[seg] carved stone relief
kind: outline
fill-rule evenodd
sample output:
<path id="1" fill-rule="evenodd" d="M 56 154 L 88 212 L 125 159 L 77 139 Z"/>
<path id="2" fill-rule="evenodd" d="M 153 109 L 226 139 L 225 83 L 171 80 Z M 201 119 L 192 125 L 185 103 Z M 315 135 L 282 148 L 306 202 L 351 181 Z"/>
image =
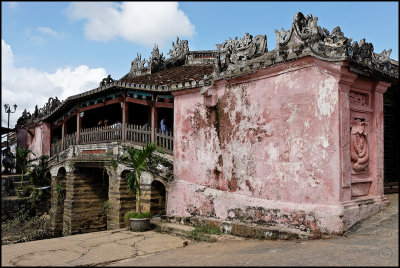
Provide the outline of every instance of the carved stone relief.
<path id="1" fill-rule="evenodd" d="M 356 119 L 351 127 L 351 144 L 350 148 L 352 165 L 353 171 L 356 173 L 364 172 L 367 168 L 369 160 L 369 152 L 367 134 L 368 136 L 367 126 L 366 122 L 365 122 L 360 119 Z"/>
<path id="2" fill-rule="evenodd" d="M 369 107 L 369 95 L 353 91 L 350 91 L 349 96 L 350 103 L 353 104 L 365 107 Z"/>

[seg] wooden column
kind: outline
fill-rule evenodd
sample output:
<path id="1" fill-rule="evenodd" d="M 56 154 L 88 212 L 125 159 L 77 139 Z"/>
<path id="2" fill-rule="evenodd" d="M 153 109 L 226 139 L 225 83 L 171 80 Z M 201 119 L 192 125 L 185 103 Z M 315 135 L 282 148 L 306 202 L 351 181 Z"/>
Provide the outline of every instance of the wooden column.
<path id="1" fill-rule="evenodd" d="M 128 118 L 129 114 L 128 113 L 128 102 L 126 102 L 126 92 L 122 92 L 123 99 L 122 116 L 122 141 L 125 141 L 126 139 L 126 125 L 128 122 Z"/>
<path id="2" fill-rule="evenodd" d="M 65 135 L 67 132 L 66 120 L 64 120 L 62 124 L 62 150 L 66 149 L 65 148 L 64 145 L 65 147 Z"/>
<path id="3" fill-rule="evenodd" d="M 76 139 L 76 144 L 79 144 L 80 142 L 80 131 L 82 124 L 82 116 L 81 118 L 79 110 L 78 108 L 77 117 L 77 124 Z"/>
<path id="4" fill-rule="evenodd" d="M 151 110 L 151 141 L 154 142 L 156 141 L 156 132 L 158 116 L 156 107 L 155 107 L 154 103 L 152 103 Z"/>

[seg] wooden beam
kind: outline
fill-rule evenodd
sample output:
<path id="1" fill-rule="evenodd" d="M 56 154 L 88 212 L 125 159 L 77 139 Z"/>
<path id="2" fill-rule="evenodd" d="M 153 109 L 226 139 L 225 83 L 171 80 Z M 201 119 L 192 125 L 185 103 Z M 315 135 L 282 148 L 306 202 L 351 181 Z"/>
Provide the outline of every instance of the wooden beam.
<path id="1" fill-rule="evenodd" d="M 61 121 L 55 125 L 52 129 L 52 130 L 58 127 L 64 123 Z"/>
<path id="2" fill-rule="evenodd" d="M 174 103 L 168 103 L 160 102 L 156 102 L 155 105 L 156 108 L 174 108 Z"/>
<path id="3" fill-rule="evenodd" d="M 95 104 L 85 107 L 80 108 L 79 111 L 82 112 L 90 110 L 112 104 L 119 103 L 123 101 L 122 97 L 118 97 L 112 100 L 109 100 L 103 103 L 103 102 Z"/>
<path id="4" fill-rule="evenodd" d="M 105 103 L 99 103 L 89 106 L 80 108 L 80 112 L 82 112 L 97 108 L 104 106 L 105 106 Z"/>
<path id="5" fill-rule="evenodd" d="M 65 120 L 66 121 L 67 121 L 73 117 L 76 116 L 77 112 L 76 111 L 74 112 L 68 116 Z"/>
<path id="6" fill-rule="evenodd" d="M 151 101 L 145 100 L 141 100 L 130 97 L 126 97 L 126 102 L 134 103 L 148 106 L 151 106 Z"/>

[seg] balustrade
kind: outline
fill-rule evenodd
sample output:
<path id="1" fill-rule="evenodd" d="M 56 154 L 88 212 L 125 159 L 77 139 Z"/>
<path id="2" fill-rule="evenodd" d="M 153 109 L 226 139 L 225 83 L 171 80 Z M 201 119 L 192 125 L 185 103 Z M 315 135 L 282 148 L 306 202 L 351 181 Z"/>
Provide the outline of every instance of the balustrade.
<path id="1" fill-rule="evenodd" d="M 102 126 L 100 127 L 95 127 L 83 129 L 80 130 L 80 144 L 87 144 L 105 142 L 120 141 L 122 138 L 122 127 L 108 126 Z"/>
<path id="2" fill-rule="evenodd" d="M 151 134 L 152 132 L 151 127 L 146 125 L 144 126 L 129 124 L 126 125 L 124 134 L 122 126 L 105 126 L 80 129 L 79 144 L 85 144 L 104 143 L 116 141 L 124 141 L 139 145 L 144 145 L 148 142 L 152 142 Z M 173 150 L 173 135 L 172 131 L 168 131 L 165 133 L 161 133 L 160 129 L 155 129 L 155 142 L 159 147 L 163 148 L 166 153 L 172 154 Z M 57 154 L 66 149 L 72 145 L 76 145 L 76 132 L 66 135 L 64 138 L 64 147 L 61 139 L 51 144 L 50 153 L 53 155 Z"/>
<path id="3" fill-rule="evenodd" d="M 159 147 L 163 148 L 166 153 L 168 153 L 172 154 L 173 150 L 173 135 L 172 131 L 167 131 L 163 132 L 159 129 L 156 129 L 155 142 Z"/>
<path id="4" fill-rule="evenodd" d="M 51 155 L 52 156 L 61 152 L 62 150 L 62 140 L 60 140 L 62 139 L 58 140 L 52 143 L 50 147 L 50 151 Z"/>
<path id="5" fill-rule="evenodd" d="M 135 144 L 143 145 L 147 143 L 147 142 L 151 142 L 151 127 L 149 126 L 141 126 L 137 125 L 127 124 L 126 131 L 126 141 L 131 142 Z"/>

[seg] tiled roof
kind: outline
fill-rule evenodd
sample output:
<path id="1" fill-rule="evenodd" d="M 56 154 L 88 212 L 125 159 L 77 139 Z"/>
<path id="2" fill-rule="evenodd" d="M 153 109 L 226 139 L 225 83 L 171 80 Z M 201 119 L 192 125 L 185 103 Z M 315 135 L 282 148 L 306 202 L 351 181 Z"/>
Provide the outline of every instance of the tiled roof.
<path id="1" fill-rule="evenodd" d="M 151 74 L 146 74 L 139 76 L 131 78 L 123 78 L 119 81 L 123 82 L 153 85 L 165 85 L 169 86 L 173 84 L 183 83 L 195 81 L 204 79 L 204 76 L 207 75 L 207 76 L 211 74 L 213 70 L 213 65 L 185 65 L 177 67 L 159 71 Z"/>

